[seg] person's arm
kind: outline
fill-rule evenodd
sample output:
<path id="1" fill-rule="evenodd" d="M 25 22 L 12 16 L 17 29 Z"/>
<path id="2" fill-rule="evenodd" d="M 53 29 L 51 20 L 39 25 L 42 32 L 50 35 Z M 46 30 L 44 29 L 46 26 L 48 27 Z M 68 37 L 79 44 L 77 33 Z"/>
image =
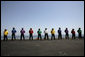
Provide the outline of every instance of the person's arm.
<path id="1" fill-rule="evenodd" d="M 25 29 L 24 32 L 25 34 Z"/>
<path id="2" fill-rule="evenodd" d="M 72 34 L 72 31 L 71 32 Z"/>
<path id="3" fill-rule="evenodd" d="M 33 33 L 34 33 L 34 32 L 33 31 Z"/>
<path id="4" fill-rule="evenodd" d="M 54 33 L 55 35 L 55 31 L 54 29 Z"/>
<path id="5" fill-rule="evenodd" d="M 8 35 L 8 30 L 7 33 Z"/>
<path id="6" fill-rule="evenodd" d="M 15 34 L 17 32 L 15 29 Z"/>
<path id="7" fill-rule="evenodd" d="M 43 32 L 41 31 L 40 31 L 41 33 Z"/>

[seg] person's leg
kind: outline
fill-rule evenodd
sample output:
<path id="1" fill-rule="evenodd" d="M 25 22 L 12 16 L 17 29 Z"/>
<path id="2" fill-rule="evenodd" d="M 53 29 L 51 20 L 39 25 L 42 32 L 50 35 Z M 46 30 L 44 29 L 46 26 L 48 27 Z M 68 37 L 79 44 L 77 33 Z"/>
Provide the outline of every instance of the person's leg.
<path id="1" fill-rule="evenodd" d="M 75 37 L 75 33 L 74 35 L 74 39 L 77 39 Z"/>
<path id="2" fill-rule="evenodd" d="M 21 33 L 20 40 L 22 40 L 22 35 Z"/>
<path id="3" fill-rule="evenodd" d="M 46 32 L 46 39 L 48 39 L 47 34 Z"/>
<path id="4" fill-rule="evenodd" d="M 25 40 L 24 33 L 23 35 L 23 40 Z"/>
<path id="5" fill-rule="evenodd" d="M 49 40 L 48 33 L 47 35 L 47 40 Z"/>
<path id="6" fill-rule="evenodd" d="M 58 35 L 58 41 L 59 39 L 59 33 Z"/>
<path id="7" fill-rule="evenodd" d="M 72 33 L 72 40 L 74 36 L 73 35 Z"/>
<path id="8" fill-rule="evenodd" d="M 4 37 L 3 41 L 5 41 L 5 36 L 6 38 L 5 34 Z"/>
<path id="9" fill-rule="evenodd" d="M 81 38 L 81 33 L 79 33 L 79 37 L 81 40 L 82 36 Z"/>
<path id="10" fill-rule="evenodd" d="M 58 38 L 60 39 L 60 33 Z"/>
<path id="11" fill-rule="evenodd" d="M 65 39 L 67 39 L 67 36 L 65 34 Z"/>
<path id="12" fill-rule="evenodd" d="M 51 33 L 51 41 L 53 36 Z"/>
<path id="13" fill-rule="evenodd" d="M 54 41 L 55 39 L 55 33 L 54 35 Z"/>
<path id="14" fill-rule="evenodd" d="M 39 33 L 38 35 L 38 41 L 39 39 Z"/>
<path id="15" fill-rule="evenodd" d="M 40 40 L 42 40 L 42 37 L 40 33 Z"/>
<path id="16" fill-rule="evenodd" d="M 45 32 L 45 36 L 44 40 L 46 40 L 46 34 Z"/>
<path id="17" fill-rule="evenodd" d="M 31 37 L 31 36 L 30 34 L 29 37 L 29 41 Z"/>
<path id="18" fill-rule="evenodd" d="M 62 38 L 62 33 L 61 35 L 61 40 Z"/>
<path id="19" fill-rule="evenodd" d="M 66 36 L 67 36 L 67 39 L 69 39 L 68 33 Z"/>
<path id="20" fill-rule="evenodd" d="M 7 34 L 6 36 L 6 42 L 8 39 Z"/>
<path id="21" fill-rule="evenodd" d="M 14 40 L 16 40 L 15 33 L 14 35 Z"/>
<path id="22" fill-rule="evenodd" d="M 32 41 L 33 39 L 33 33 L 32 35 Z"/>
<path id="23" fill-rule="evenodd" d="M 10 40 L 13 40 L 13 33 L 12 35 L 12 39 Z"/>
<path id="24" fill-rule="evenodd" d="M 30 38 L 32 41 L 32 34 L 30 34 Z"/>

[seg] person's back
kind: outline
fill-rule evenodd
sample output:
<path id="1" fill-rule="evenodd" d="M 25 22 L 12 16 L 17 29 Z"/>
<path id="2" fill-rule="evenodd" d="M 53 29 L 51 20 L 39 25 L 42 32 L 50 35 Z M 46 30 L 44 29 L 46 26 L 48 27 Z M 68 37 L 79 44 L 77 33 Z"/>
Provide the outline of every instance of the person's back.
<path id="1" fill-rule="evenodd" d="M 73 34 L 75 34 L 74 28 L 71 32 Z"/>
<path id="2" fill-rule="evenodd" d="M 40 30 L 38 30 L 37 33 L 40 34 L 43 32 Z"/>
<path id="3" fill-rule="evenodd" d="M 20 40 L 22 40 L 22 36 L 24 41 L 25 39 L 24 35 L 25 31 L 22 27 L 22 30 L 19 32 L 21 33 Z"/>
<path id="4" fill-rule="evenodd" d="M 61 30 L 59 28 L 58 33 L 59 34 L 61 34 Z"/>
<path id="5" fill-rule="evenodd" d="M 53 37 L 55 41 L 55 32 L 54 28 L 52 28 L 51 33 L 51 41 Z"/>
<path id="6" fill-rule="evenodd" d="M 80 28 L 76 31 L 81 34 L 82 32 Z"/>
<path id="7" fill-rule="evenodd" d="M 72 34 L 72 40 L 74 38 L 75 40 L 75 32 L 73 28 L 71 32 Z"/>
<path id="8" fill-rule="evenodd" d="M 8 31 L 6 29 L 4 32 L 4 35 L 8 36 L 6 35 L 8 35 Z"/>
<path id="9" fill-rule="evenodd" d="M 6 28 L 4 31 L 4 39 L 3 40 L 5 40 L 5 39 L 8 40 L 7 36 L 8 34 L 8 32 Z"/>
<path id="10" fill-rule="evenodd" d="M 15 34 L 16 32 L 15 28 L 14 30 L 13 28 L 12 33 Z"/>
<path id="11" fill-rule="evenodd" d="M 25 33 L 25 30 L 22 28 L 21 32 L 20 30 L 21 34 L 23 34 Z"/>
<path id="12" fill-rule="evenodd" d="M 47 30 L 43 30 L 45 31 L 43 32 L 48 34 L 48 31 Z"/>
<path id="13" fill-rule="evenodd" d="M 68 34 L 68 30 L 66 28 L 65 33 Z"/>
<path id="14" fill-rule="evenodd" d="M 12 41 L 14 37 L 14 40 L 16 38 L 15 35 L 16 31 L 15 28 L 13 28 L 12 33 Z"/>
<path id="15" fill-rule="evenodd" d="M 31 28 L 29 31 L 30 34 L 33 34 L 33 30 Z"/>
<path id="16" fill-rule="evenodd" d="M 53 28 L 51 31 L 51 34 L 55 34 L 55 30 Z"/>
<path id="17" fill-rule="evenodd" d="M 82 31 L 80 27 L 77 31 L 78 33 L 78 37 L 81 38 L 82 36 L 81 37 Z"/>
<path id="18" fill-rule="evenodd" d="M 69 35 L 68 32 L 69 32 L 67 28 L 66 28 L 64 32 L 66 33 L 65 38 L 68 39 L 69 39 Z"/>
<path id="19" fill-rule="evenodd" d="M 33 41 L 33 31 L 31 27 L 29 31 L 30 37 L 29 35 L 29 40 L 32 38 Z"/>
<path id="20" fill-rule="evenodd" d="M 45 35 L 44 40 L 46 40 L 46 36 L 48 40 L 49 40 L 47 28 L 46 27 L 44 31 Z"/>
<path id="21" fill-rule="evenodd" d="M 38 41 L 40 37 L 40 40 L 42 40 L 41 34 L 42 32 L 40 29 L 40 27 L 37 32 L 38 34 Z"/>
<path id="22" fill-rule="evenodd" d="M 61 28 L 59 26 L 58 33 L 58 39 L 62 39 Z"/>

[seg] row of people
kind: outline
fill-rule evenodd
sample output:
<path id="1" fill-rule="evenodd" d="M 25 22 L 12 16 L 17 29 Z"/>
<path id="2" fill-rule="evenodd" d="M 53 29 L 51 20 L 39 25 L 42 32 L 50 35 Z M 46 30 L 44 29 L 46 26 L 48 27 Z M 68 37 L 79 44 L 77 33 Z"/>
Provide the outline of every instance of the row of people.
<path id="1" fill-rule="evenodd" d="M 34 29 L 30 28 L 29 32 L 30 36 L 29 34 L 29 40 L 33 40 L 33 30 Z M 25 32 L 26 31 L 22 28 L 20 32 L 21 33 L 20 38 L 20 40 L 22 40 L 22 36 L 24 41 L 25 39 L 24 34 Z M 44 39 L 46 40 L 47 37 L 47 40 L 49 40 L 48 31 L 46 27 L 44 31 L 45 35 Z M 4 31 L 4 39 L 2 40 L 7 40 L 8 39 L 7 34 L 8 36 L 8 30 L 6 28 Z M 15 34 L 17 32 L 14 27 L 12 31 L 11 30 L 12 34 L 12 41 L 14 37 L 15 40 L 16 39 Z M 54 38 L 55 41 L 55 32 L 54 28 L 52 28 L 51 33 L 51 40 Z M 67 27 L 64 32 L 65 32 L 65 38 L 68 39 L 69 39 L 69 32 Z M 37 32 L 38 34 L 38 41 L 40 37 L 40 40 L 42 40 L 41 34 L 42 32 L 40 29 L 40 27 Z M 60 29 L 59 27 L 58 34 L 58 39 L 62 39 L 61 27 Z M 78 37 L 81 38 L 81 35 L 82 31 L 80 27 L 77 31 L 78 33 Z M 75 30 L 73 28 L 71 32 L 72 34 L 72 39 L 75 39 Z"/>

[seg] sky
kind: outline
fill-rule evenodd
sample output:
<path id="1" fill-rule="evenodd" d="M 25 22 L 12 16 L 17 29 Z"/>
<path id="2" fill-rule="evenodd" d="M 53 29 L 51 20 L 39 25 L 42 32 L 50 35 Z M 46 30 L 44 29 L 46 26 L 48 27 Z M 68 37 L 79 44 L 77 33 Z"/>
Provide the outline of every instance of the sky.
<path id="1" fill-rule="evenodd" d="M 39 27 L 40 28 L 42 32 L 42 35 L 44 35 L 44 32 L 43 32 L 45 28 L 49 28 L 48 29 L 49 34 L 51 34 L 50 32 L 52 28 L 54 28 L 56 32 L 55 34 L 57 35 L 58 34 L 57 31 L 59 27 L 61 27 L 62 33 L 62 34 L 66 34 L 65 33 L 64 31 L 66 27 L 68 28 L 69 32 L 69 34 L 71 34 L 71 30 L 74 28 L 76 32 L 76 34 L 78 34 L 77 31 L 79 27 L 82 29 L 82 34 L 84 34 L 84 1 L 1 1 L 1 35 L 3 35 L 4 28 L 5 29 L 7 29 L 9 33 L 8 35 L 11 35 L 11 31 L 14 26 L 17 31 L 16 35 L 20 35 L 20 32 L 21 28 L 24 28 L 25 32 L 26 31 L 25 35 L 29 35 L 29 29 L 32 28 L 33 28 L 34 34 L 32 35 L 37 35 L 37 31 Z"/>

